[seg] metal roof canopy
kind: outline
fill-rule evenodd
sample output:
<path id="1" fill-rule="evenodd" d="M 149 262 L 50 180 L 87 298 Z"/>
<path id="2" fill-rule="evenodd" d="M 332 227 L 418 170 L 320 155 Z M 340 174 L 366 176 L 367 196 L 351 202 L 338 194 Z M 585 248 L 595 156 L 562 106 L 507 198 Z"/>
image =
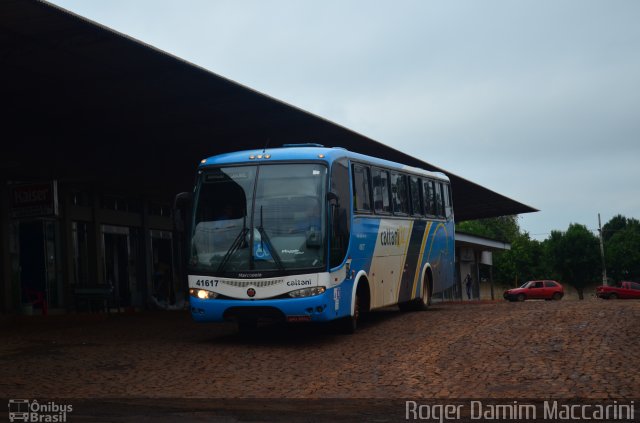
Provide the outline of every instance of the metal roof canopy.
<path id="1" fill-rule="evenodd" d="M 2 114 L 2 146 L 0 150 L 0 177 L 9 180 L 55 179 L 84 181 L 110 189 L 167 198 L 178 192 L 190 189 L 197 164 L 201 158 L 229 151 L 263 147 L 269 138 L 271 148 L 287 143 L 312 142 L 341 147 L 432 171 L 442 171 L 451 179 L 457 221 L 531 212 L 536 210 L 437 167 L 314 115 L 265 95 L 47 3 L 31 0 L 4 0 L 0 6 L 0 51 Z"/>
<path id="2" fill-rule="evenodd" d="M 511 250 L 511 244 L 509 243 L 475 235 L 457 231 L 455 233 L 455 240 L 456 246 L 477 248 L 489 251 Z"/>

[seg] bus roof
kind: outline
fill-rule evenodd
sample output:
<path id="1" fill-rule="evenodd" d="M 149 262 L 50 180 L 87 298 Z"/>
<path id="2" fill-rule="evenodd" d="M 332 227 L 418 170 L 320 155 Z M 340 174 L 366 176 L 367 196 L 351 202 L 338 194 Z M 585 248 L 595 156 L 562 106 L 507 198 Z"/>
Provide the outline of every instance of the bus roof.
<path id="1" fill-rule="evenodd" d="M 443 173 L 430 171 L 350 151 L 340 147 L 324 147 L 317 144 L 296 144 L 291 146 L 239 151 L 212 156 L 201 161 L 200 168 L 223 165 L 257 162 L 263 163 L 287 161 L 296 161 L 321 160 L 329 163 L 344 157 L 357 161 L 377 166 L 398 170 L 448 181 L 450 179 Z"/>

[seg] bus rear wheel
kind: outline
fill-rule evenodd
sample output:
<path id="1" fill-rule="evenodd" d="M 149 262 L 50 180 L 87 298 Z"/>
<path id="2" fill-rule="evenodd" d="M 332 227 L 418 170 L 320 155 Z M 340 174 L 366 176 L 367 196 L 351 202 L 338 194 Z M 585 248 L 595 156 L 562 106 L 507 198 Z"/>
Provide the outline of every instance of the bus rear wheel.
<path id="1" fill-rule="evenodd" d="M 430 303 L 430 299 L 428 286 L 425 282 L 423 285 L 422 296 L 411 301 L 404 303 L 397 304 L 401 311 L 420 311 L 425 310 L 429 307 Z"/>

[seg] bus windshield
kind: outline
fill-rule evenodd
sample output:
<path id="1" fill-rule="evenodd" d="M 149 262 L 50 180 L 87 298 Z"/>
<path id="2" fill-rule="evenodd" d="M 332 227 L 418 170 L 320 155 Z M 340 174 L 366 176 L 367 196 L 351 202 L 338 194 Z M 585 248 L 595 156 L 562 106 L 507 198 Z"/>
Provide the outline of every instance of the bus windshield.
<path id="1" fill-rule="evenodd" d="M 319 163 L 260 164 L 262 165 L 221 167 L 203 171 L 199 178 L 195 204 L 193 229 L 191 241 L 190 265 L 194 271 L 220 275 L 251 270 L 291 272 L 307 269 L 325 267 L 326 202 L 327 168 Z"/>

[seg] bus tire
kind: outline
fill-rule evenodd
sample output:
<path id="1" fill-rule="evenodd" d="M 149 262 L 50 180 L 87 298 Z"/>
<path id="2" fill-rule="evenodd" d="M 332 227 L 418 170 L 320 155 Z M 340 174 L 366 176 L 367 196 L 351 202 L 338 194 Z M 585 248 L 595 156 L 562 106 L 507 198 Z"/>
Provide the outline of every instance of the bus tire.
<path id="1" fill-rule="evenodd" d="M 428 279 L 423 284 L 422 295 L 419 297 L 411 301 L 403 303 L 399 303 L 398 306 L 401 311 L 421 311 L 425 310 L 429 307 L 430 303 L 430 299 Z"/>
<path id="2" fill-rule="evenodd" d="M 339 328 L 341 333 L 346 334 L 352 334 L 356 332 L 362 313 L 360 301 L 360 295 L 357 291 L 356 293 L 354 305 L 354 314 L 341 319 L 339 322 Z"/>
<path id="3" fill-rule="evenodd" d="M 423 282 L 423 288 L 422 297 L 416 300 L 418 310 L 426 310 L 430 306 L 431 302 L 431 294 L 430 290 L 431 288 L 430 284 L 431 282 L 430 277 Z"/>

